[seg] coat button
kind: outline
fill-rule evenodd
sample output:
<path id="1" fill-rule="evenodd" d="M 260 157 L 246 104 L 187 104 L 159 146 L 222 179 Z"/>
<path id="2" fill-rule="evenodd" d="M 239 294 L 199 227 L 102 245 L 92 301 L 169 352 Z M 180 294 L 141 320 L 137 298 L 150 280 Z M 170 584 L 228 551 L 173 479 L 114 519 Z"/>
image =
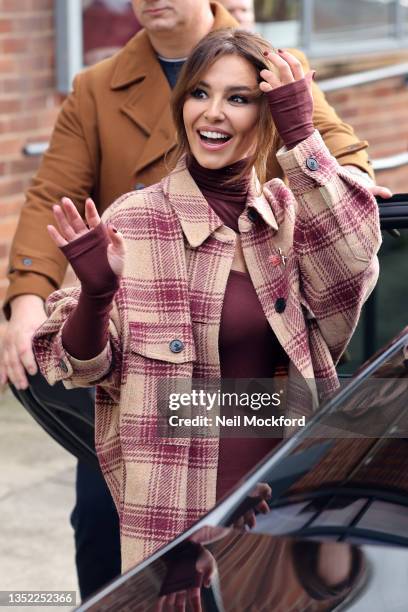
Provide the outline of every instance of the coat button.
<path id="1" fill-rule="evenodd" d="M 257 221 L 259 216 L 257 211 L 253 208 L 249 208 L 247 213 L 248 215 L 249 220 L 254 223 Z"/>
<path id="2" fill-rule="evenodd" d="M 140 182 L 139 182 L 135 184 L 134 189 L 136 190 L 140 190 L 145 188 L 145 184 Z"/>
<path id="3" fill-rule="evenodd" d="M 286 302 L 285 298 L 281 297 L 280 297 L 276 300 L 275 305 L 275 311 L 280 314 L 284 312 L 286 307 Z"/>
<path id="4" fill-rule="evenodd" d="M 179 353 L 184 350 L 184 344 L 181 340 L 177 339 L 174 339 L 169 343 L 169 347 L 172 353 Z"/>
<path id="5" fill-rule="evenodd" d="M 32 264 L 32 259 L 27 257 L 25 259 L 24 257 L 22 261 L 24 266 L 31 266 Z"/>
<path id="6" fill-rule="evenodd" d="M 66 364 L 63 359 L 60 359 L 59 361 L 59 365 L 62 371 L 66 373 L 68 372 L 68 368 Z"/>
<path id="7" fill-rule="evenodd" d="M 306 161 L 307 168 L 312 171 L 314 171 L 318 170 L 319 166 L 319 162 L 314 158 L 313 157 L 309 157 Z"/>

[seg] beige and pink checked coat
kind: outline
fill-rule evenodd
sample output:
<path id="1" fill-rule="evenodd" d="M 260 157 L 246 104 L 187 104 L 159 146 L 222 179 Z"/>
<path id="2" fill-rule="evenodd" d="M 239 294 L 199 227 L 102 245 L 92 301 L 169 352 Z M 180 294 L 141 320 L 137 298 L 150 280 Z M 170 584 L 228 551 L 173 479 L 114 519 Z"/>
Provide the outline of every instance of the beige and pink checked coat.
<path id="1" fill-rule="evenodd" d="M 97 384 L 96 415 L 96 445 L 101 465 L 119 512 L 124 571 L 185 530 L 215 504 L 218 438 L 164 438 L 157 435 L 156 381 L 163 378 L 217 378 L 220 373 L 218 339 L 223 298 L 238 236 L 223 224 L 209 206 L 182 161 L 173 172 L 156 185 L 123 196 L 108 209 L 103 220 L 112 222 L 124 235 L 127 245 L 125 272 L 111 313 L 110 342 L 102 354 L 89 361 L 78 361 L 67 354 L 61 342 L 61 328 L 77 302 L 80 289 L 61 290 L 51 295 L 46 305 L 49 318 L 35 335 L 34 346 L 40 367 L 50 384 L 62 380 L 67 388 Z M 330 390 L 338 384 L 334 366 L 353 333 L 363 304 L 375 284 L 378 273 L 377 252 L 381 241 L 377 208 L 374 198 L 331 156 L 317 131 L 290 151 L 283 149 L 277 155 L 290 187 L 276 178 L 257 190 L 255 177 L 248 194 L 247 207 L 238 220 L 245 263 L 268 321 L 290 359 L 289 375 L 323 379 Z M 287 257 L 286 265 L 271 265 L 279 250 Z M 171 351 L 170 344 L 175 338 L 182 341 L 184 349 L 177 353 Z M 259 215 L 255 223 L 248 211 L 254 207 Z"/>

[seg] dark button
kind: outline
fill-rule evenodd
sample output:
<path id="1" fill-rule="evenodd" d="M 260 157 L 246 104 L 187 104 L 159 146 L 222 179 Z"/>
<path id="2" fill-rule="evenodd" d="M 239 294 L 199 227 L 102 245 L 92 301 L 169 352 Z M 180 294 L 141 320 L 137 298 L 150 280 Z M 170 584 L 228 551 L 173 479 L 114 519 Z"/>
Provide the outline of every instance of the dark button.
<path id="1" fill-rule="evenodd" d="M 172 353 L 179 353 L 184 350 L 184 344 L 181 340 L 177 339 L 174 339 L 169 343 L 169 347 Z"/>
<path id="2" fill-rule="evenodd" d="M 145 188 L 145 184 L 140 182 L 139 182 L 135 184 L 134 189 L 136 190 L 140 190 Z"/>
<path id="3" fill-rule="evenodd" d="M 307 168 L 312 171 L 314 171 L 318 170 L 319 166 L 319 162 L 314 158 L 313 157 L 309 157 L 306 161 Z"/>
<path id="4" fill-rule="evenodd" d="M 275 311 L 278 313 L 283 313 L 286 307 L 286 302 L 285 298 L 281 297 L 280 297 L 276 300 L 275 305 Z"/>
<path id="5" fill-rule="evenodd" d="M 68 372 L 68 367 L 62 358 L 60 361 L 59 359 L 59 365 L 62 371 L 66 373 Z"/>
<path id="6" fill-rule="evenodd" d="M 22 261 L 24 266 L 31 266 L 32 264 L 32 259 L 30 258 L 23 258 L 23 260 Z"/>
<path id="7" fill-rule="evenodd" d="M 248 211 L 248 217 L 250 220 L 250 221 L 255 223 L 258 220 L 259 216 L 257 211 L 253 208 L 249 208 Z"/>

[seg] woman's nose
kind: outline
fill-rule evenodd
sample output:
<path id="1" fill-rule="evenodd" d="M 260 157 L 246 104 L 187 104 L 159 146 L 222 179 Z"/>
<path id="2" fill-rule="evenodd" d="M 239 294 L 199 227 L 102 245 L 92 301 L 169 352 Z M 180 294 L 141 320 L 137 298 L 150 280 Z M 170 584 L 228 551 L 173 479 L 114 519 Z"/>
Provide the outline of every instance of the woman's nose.
<path id="1" fill-rule="evenodd" d="M 224 120 L 225 116 L 222 103 L 223 102 L 215 100 L 211 101 L 209 99 L 207 108 L 205 109 L 204 116 L 207 120 L 211 121 Z"/>

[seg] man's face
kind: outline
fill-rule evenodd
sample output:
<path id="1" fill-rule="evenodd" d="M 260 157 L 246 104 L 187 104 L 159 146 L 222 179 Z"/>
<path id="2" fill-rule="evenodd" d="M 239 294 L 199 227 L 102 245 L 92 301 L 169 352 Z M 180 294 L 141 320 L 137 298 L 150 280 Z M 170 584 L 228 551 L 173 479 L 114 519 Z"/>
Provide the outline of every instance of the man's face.
<path id="1" fill-rule="evenodd" d="M 132 0 L 133 8 L 137 18 L 141 25 L 149 31 L 155 32 L 172 30 L 186 25 L 194 19 L 195 14 L 201 14 L 203 6 L 208 6 L 208 0 Z"/>
<path id="2" fill-rule="evenodd" d="M 219 0 L 235 19 L 237 20 L 241 27 L 249 30 L 253 30 L 255 25 L 255 21 L 254 6 L 253 0 Z"/>

